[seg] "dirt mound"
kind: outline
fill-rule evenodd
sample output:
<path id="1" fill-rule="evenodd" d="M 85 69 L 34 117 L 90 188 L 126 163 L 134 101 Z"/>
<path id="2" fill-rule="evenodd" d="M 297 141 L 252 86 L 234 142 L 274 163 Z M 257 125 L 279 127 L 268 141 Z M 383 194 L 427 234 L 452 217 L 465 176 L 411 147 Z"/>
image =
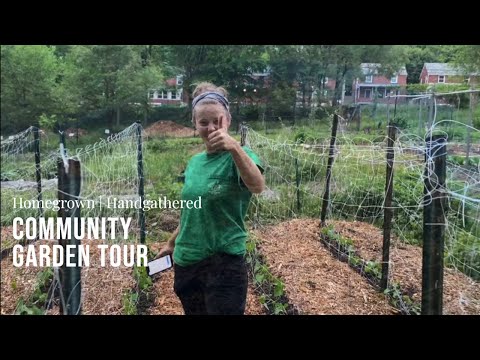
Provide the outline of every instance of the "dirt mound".
<path id="1" fill-rule="evenodd" d="M 448 154 L 459 155 L 466 155 L 467 151 L 467 145 L 465 144 L 460 144 L 452 143 L 447 145 L 447 152 Z M 471 153 L 469 154 L 480 154 L 480 145 L 476 144 L 472 144 L 471 149 L 470 148 Z"/>
<path id="2" fill-rule="evenodd" d="M 454 269 L 445 267 L 443 277 L 443 314 L 454 315 L 480 315 L 480 282 L 474 280 Z M 390 250 L 390 280 L 399 283 L 409 294 L 414 301 L 421 302 L 422 284 L 422 247 L 404 244 L 393 237 L 393 245 Z M 382 260 L 383 232 L 372 225 L 360 222 L 332 221 L 337 232 L 353 241 L 355 249 L 362 258 L 379 262 Z"/>
<path id="3" fill-rule="evenodd" d="M 81 137 L 86 135 L 89 133 L 84 129 L 78 128 L 69 128 L 65 130 L 65 136 L 68 137 L 76 137 L 77 135 L 77 130 L 78 132 L 78 136 Z M 70 135 L 70 134 L 74 134 L 75 135 Z"/>
<path id="4" fill-rule="evenodd" d="M 396 314 L 400 312 L 389 304 L 383 294 L 379 292 L 347 264 L 337 260 L 319 240 L 319 219 L 294 219 L 275 225 L 262 227 L 253 232 L 260 241 L 260 249 L 272 273 L 284 282 L 286 297 L 299 309 L 301 314 Z M 422 283 L 422 247 L 404 244 L 393 237 L 390 252 L 390 281 L 399 284 L 406 295 L 417 303 L 421 303 Z M 480 282 L 474 280 L 454 269 L 445 267 L 443 282 L 443 314 L 454 315 L 480 315 Z M 331 221 L 336 232 L 352 241 L 357 254 L 365 260 L 382 261 L 383 231 L 372 225 L 360 222 Z"/>
<path id="5" fill-rule="evenodd" d="M 147 127 L 145 130 L 146 135 L 152 137 L 159 136 L 182 137 L 189 137 L 194 136 L 194 129 L 179 124 L 172 121 L 165 120 L 163 121 L 158 121 Z"/>
<path id="6" fill-rule="evenodd" d="M 259 248 L 272 274 L 281 279 L 284 284 L 285 294 L 289 300 L 302 315 L 366 315 L 370 314 L 383 315 L 395 314 L 399 312 L 389 304 L 385 296 L 377 291 L 360 275 L 343 262 L 339 261 L 332 256 L 330 251 L 319 242 L 319 219 L 295 219 L 272 226 L 265 226 L 253 232 L 260 241 Z"/>

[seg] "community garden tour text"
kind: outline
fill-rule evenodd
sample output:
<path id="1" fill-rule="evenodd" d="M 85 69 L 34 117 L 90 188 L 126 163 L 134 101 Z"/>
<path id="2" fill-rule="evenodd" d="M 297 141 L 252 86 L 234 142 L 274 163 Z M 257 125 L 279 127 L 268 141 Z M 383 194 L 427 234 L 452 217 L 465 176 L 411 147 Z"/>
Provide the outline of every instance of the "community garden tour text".
<path id="1" fill-rule="evenodd" d="M 46 218 L 42 217 L 38 218 L 31 217 L 24 219 L 16 216 L 13 221 L 13 236 L 15 240 L 37 240 L 83 239 L 94 240 L 119 239 L 128 239 L 129 229 L 132 218 L 112 217 Z M 90 245 L 86 244 L 73 245 L 47 244 L 36 245 L 32 244 L 25 246 L 18 244 L 13 247 L 13 266 L 18 267 L 34 267 L 65 266 L 69 267 L 82 266 L 90 266 Z M 118 267 L 122 265 L 130 267 L 147 265 L 147 245 L 113 245 L 99 244 L 95 246 L 100 250 L 100 266 L 107 266 Z"/>
<path id="2" fill-rule="evenodd" d="M 62 239 L 91 240 L 127 240 L 129 236 L 129 229 L 132 219 L 131 217 L 51 217 L 29 217 L 25 219 L 21 217 L 14 217 L 13 222 L 13 239 L 18 240 L 58 240 Z M 101 196 L 97 202 L 90 200 L 26 200 L 22 198 L 14 198 L 13 209 L 49 209 L 53 210 L 83 208 L 92 209 L 98 206 L 113 209 L 142 209 L 146 211 L 153 209 L 165 209 L 169 208 L 178 209 L 202 209 L 202 203 L 201 196 L 196 200 L 170 200 L 164 196 L 155 200 L 123 199 Z M 22 245 L 18 244 L 13 247 L 13 263 L 14 267 L 29 266 L 37 267 L 62 266 L 72 267 L 79 266 L 90 266 L 90 245 L 86 244 L 71 245 L 59 244 Z M 138 266 L 147 266 L 147 245 L 113 245 L 99 244 L 95 246 L 100 250 L 100 266 L 110 266 L 117 267 L 122 265 L 132 267 L 136 264 Z"/>

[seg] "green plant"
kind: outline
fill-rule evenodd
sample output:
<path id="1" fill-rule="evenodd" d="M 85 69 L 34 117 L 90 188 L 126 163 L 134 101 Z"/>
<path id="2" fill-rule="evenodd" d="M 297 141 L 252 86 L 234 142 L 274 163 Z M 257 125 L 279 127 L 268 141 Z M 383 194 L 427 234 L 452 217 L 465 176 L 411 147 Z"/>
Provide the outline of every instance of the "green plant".
<path id="1" fill-rule="evenodd" d="M 478 105 L 477 105 L 474 112 L 473 125 L 476 129 L 480 129 L 480 106 Z"/>
<path id="2" fill-rule="evenodd" d="M 306 143 L 311 144 L 319 142 L 322 138 L 321 135 L 310 130 L 305 128 L 304 128 L 297 131 L 294 136 L 294 141 L 297 143 L 301 144 Z"/>
<path id="3" fill-rule="evenodd" d="M 153 284 L 152 280 L 148 274 L 147 273 L 146 267 L 140 266 L 134 266 L 133 273 L 135 279 L 136 279 L 138 287 L 140 291 L 147 291 L 151 286 L 152 288 Z"/>
<path id="4" fill-rule="evenodd" d="M 39 118 L 39 124 L 40 128 L 44 128 L 49 130 L 53 130 L 56 125 L 58 121 L 56 117 L 56 115 L 47 116 L 44 112 Z"/>
<path id="5" fill-rule="evenodd" d="M 287 314 L 289 305 L 285 298 L 285 285 L 279 278 L 274 276 L 270 271 L 268 266 L 262 261 L 262 257 L 258 252 L 256 245 L 256 241 L 252 233 L 247 241 L 246 262 L 250 267 L 254 283 L 258 289 L 261 289 L 261 293 L 259 297 L 261 303 L 267 310 L 276 315 L 283 314 Z"/>
<path id="6" fill-rule="evenodd" d="M 373 261 L 367 261 L 364 268 L 365 273 L 371 276 L 376 279 L 380 280 L 381 278 L 381 269 L 382 271 L 381 265 L 379 262 Z"/>
<path id="7" fill-rule="evenodd" d="M 133 290 L 128 290 L 128 291 L 124 293 L 122 297 L 123 313 L 126 315 L 137 315 L 137 305 L 136 307 L 138 300 L 138 293 L 131 291 Z"/>
<path id="8" fill-rule="evenodd" d="M 37 305 L 28 304 L 24 302 L 23 298 L 20 298 L 17 304 L 15 314 L 20 315 L 41 315 L 45 314 L 43 309 L 36 306 Z"/>
<path id="9" fill-rule="evenodd" d="M 459 230 L 454 236 L 454 237 L 447 240 L 445 257 L 446 265 L 458 269 L 466 274 L 476 280 L 480 280 L 480 239 L 472 234 L 462 230 Z"/>
<path id="10" fill-rule="evenodd" d="M 403 115 L 398 115 L 400 116 L 396 116 L 394 120 L 395 122 L 395 123 L 399 129 L 407 129 L 409 125 L 407 117 Z"/>
<path id="11" fill-rule="evenodd" d="M 48 267 L 41 271 L 37 274 L 35 287 L 33 292 L 27 300 L 21 298 L 18 300 L 16 309 L 15 313 L 22 315 L 41 315 L 45 313 L 45 306 L 48 299 L 48 290 L 53 279 L 54 272 L 52 268 Z"/>
<path id="12" fill-rule="evenodd" d="M 393 282 L 384 290 L 384 293 L 389 299 L 392 305 L 399 309 L 401 309 L 405 314 L 420 315 L 421 311 L 421 305 L 413 301 L 409 296 L 402 293 L 401 288 L 399 283 Z"/>

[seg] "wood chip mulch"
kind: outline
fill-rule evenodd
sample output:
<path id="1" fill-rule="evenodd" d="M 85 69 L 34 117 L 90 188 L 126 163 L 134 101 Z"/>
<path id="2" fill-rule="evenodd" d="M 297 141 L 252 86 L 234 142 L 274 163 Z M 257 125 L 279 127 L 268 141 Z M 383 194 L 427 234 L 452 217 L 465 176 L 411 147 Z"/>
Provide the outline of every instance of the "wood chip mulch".
<path id="1" fill-rule="evenodd" d="M 273 274 L 280 277 L 285 283 L 287 298 L 304 314 L 392 314 L 399 312 L 387 303 L 383 295 L 377 292 L 357 273 L 346 264 L 337 260 L 321 245 L 318 235 L 319 220 L 306 220 L 296 219 L 278 225 L 254 231 L 261 240 L 260 247 Z M 95 246 L 90 246 L 90 267 L 82 269 L 83 314 L 122 314 L 124 310 L 122 300 L 124 294 L 135 286 L 132 269 L 123 266 L 116 268 L 99 266 L 99 249 Z M 14 268 L 10 254 L 1 260 L 1 314 L 14 314 L 19 298 L 27 299 L 33 292 L 36 286 L 36 276 L 42 269 L 38 267 Z M 444 314 L 480 314 L 480 283 L 453 269 L 445 269 L 444 284 Z M 403 245 L 394 240 L 391 252 L 391 274 L 393 281 L 398 281 L 404 291 L 408 291 L 414 300 L 420 300 L 421 292 L 421 271 L 422 255 L 420 246 Z M 357 252 L 365 259 L 381 260 L 382 230 L 365 223 L 355 222 L 333 221 L 335 230 L 354 241 Z M 147 311 L 151 314 L 184 314 L 180 302 L 173 291 L 173 271 L 167 271 L 154 281 L 153 291 L 155 295 L 154 302 Z M 264 307 L 260 304 L 251 284 L 249 284 L 246 314 L 265 314 Z M 58 313 L 58 308 L 49 310 L 50 314 Z M 157 250 L 160 244 L 156 244 L 151 247 Z M 46 240 L 35 244 L 50 243 Z"/>
<path id="2" fill-rule="evenodd" d="M 135 281 L 132 274 L 132 268 L 128 268 L 123 265 L 117 268 L 108 266 L 100 267 L 100 252 L 95 243 L 90 242 L 90 266 L 82 268 L 82 291 L 83 297 L 82 314 L 89 315 L 119 315 L 124 313 L 124 305 L 122 301 L 124 294 L 135 287 Z M 2 259 L 1 268 L 1 314 L 14 314 L 18 301 L 22 297 L 26 300 L 33 292 L 36 285 L 36 276 L 43 269 L 39 267 L 26 267 L 14 268 L 11 255 Z M 173 271 L 168 271 L 155 278 L 153 286 L 154 302 L 147 311 L 153 315 L 182 315 L 183 311 L 180 301 L 173 291 Z M 258 296 L 252 291 L 253 287 L 249 286 L 247 298 L 246 315 L 264 314 L 265 310 L 258 300 Z M 59 308 L 56 306 L 46 312 L 51 315 L 59 313 Z M 53 244 L 53 242 L 43 241 L 35 244 Z M 160 244 L 156 244 L 151 247 L 158 251 Z"/>
<path id="3" fill-rule="evenodd" d="M 284 281 L 286 296 L 292 304 L 299 309 L 301 314 L 333 314 L 337 315 L 356 314 L 398 314 L 398 310 L 391 306 L 385 296 L 374 289 L 365 279 L 346 264 L 334 258 L 329 251 L 319 242 L 319 221 L 294 219 L 274 226 L 269 226 L 253 231 L 260 240 L 260 251 L 264 256 L 271 272 Z"/>
<path id="4" fill-rule="evenodd" d="M 92 245 L 90 248 L 90 266 L 82 268 L 82 288 L 83 302 L 82 313 L 85 315 L 120 315 L 124 313 L 124 305 L 122 299 L 127 292 L 135 287 L 136 282 L 133 276 L 133 268 L 122 265 L 118 267 L 114 267 L 110 266 L 108 260 L 105 267 L 100 267 L 100 249 Z"/>
<path id="5" fill-rule="evenodd" d="M 104 315 L 123 314 L 123 305 L 122 301 L 123 295 L 135 286 L 135 282 L 132 273 L 132 268 L 123 266 L 115 267 L 111 267 L 107 259 L 107 266 L 103 267 L 100 266 L 100 250 L 96 245 L 101 243 L 99 242 L 89 241 L 82 244 L 90 244 L 90 266 L 82 268 L 82 313 L 87 314 Z M 13 267 L 12 253 L 1 260 L 1 314 L 14 314 L 18 301 L 22 296 L 26 301 L 32 294 L 37 284 L 36 275 L 44 268 L 38 267 Z M 54 244 L 54 241 L 43 241 L 35 242 L 35 246 L 42 244 Z M 53 308 L 46 313 L 50 314 L 54 314 L 58 313 L 58 308 Z"/>
<path id="6" fill-rule="evenodd" d="M 12 255 L 2 257 L 1 266 L 1 299 L 0 306 L 2 315 L 14 314 L 17 307 L 18 301 L 22 298 L 26 301 L 34 291 L 37 284 L 37 276 L 43 268 L 38 267 L 14 267 Z M 47 243 L 46 241 L 42 241 L 42 243 Z"/>
<path id="7" fill-rule="evenodd" d="M 13 226 L 6 226 L 1 228 L 0 238 L 1 240 L 0 245 L 0 249 L 2 252 L 7 251 L 13 248 L 13 246 L 19 243 L 20 243 L 20 241 L 13 238 L 12 232 Z M 23 226 L 19 226 L 19 230 L 23 230 Z"/>
<path id="8" fill-rule="evenodd" d="M 418 246 L 403 244 L 398 240 L 392 237 L 392 245 L 390 249 L 390 281 L 399 282 L 403 291 L 407 293 L 415 301 L 421 301 L 422 276 L 422 248 Z M 444 268 L 444 293 L 443 314 L 454 314 L 458 315 L 465 314 L 480 314 L 480 282 L 475 281 L 464 274 L 454 269 Z M 335 231 L 353 240 L 355 248 L 359 256 L 366 260 L 375 260 L 380 262 L 382 258 L 383 235 L 382 230 L 366 223 L 360 222 L 332 221 Z"/>

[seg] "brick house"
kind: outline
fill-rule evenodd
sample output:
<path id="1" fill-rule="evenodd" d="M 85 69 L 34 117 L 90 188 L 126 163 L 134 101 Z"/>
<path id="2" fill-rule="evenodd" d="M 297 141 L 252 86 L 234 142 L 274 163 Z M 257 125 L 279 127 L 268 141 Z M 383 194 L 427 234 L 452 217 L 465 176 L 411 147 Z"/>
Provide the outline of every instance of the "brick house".
<path id="1" fill-rule="evenodd" d="M 446 63 L 425 63 L 422 69 L 420 76 L 420 83 L 423 84 L 462 84 L 469 83 L 474 80 L 477 83 L 479 83 L 480 77 L 478 73 L 471 73 L 467 75 L 463 70 L 457 68 L 450 64 Z"/>
<path id="2" fill-rule="evenodd" d="M 268 68 L 262 71 L 252 72 L 249 70 L 250 74 L 248 77 L 249 79 L 244 81 L 240 88 L 244 95 L 238 95 L 238 100 L 240 104 L 245 105 L 265 104 L 267 102 L 267 98 L 265 94 L 267 89 L 271 87 L 271 70 L 272 69 Z"/>
<path id="3" fill-rule="evenodd" d="M 183 84 L 183 80 L 181 75 L 179 75 L 174 78 L 167 79 L 165 82 L 163 87 L 156 89 L 150 90 L 148 95 L 152 106 L 173 105 L 180 106 L 185 105 L 187 101 L 184 97 L 182 86 Z"/>
<path id="4" fill-rule="evenodd" d="M 376 102 L 380 103 L 395 102 L 395 98 L 388 98 L 389 95 L 394 95 L 397 89 L 399 90 L 399 94 L 406 94 L 407 76 L 405 65 L 391 77 L 387 77 L 379 73 L 379 70 L 382 64 L 372 63 L 362 63 L 361 66 L 362 77 L 354 79 L 352 86 L 353 103 L 371 103 Z"/>

